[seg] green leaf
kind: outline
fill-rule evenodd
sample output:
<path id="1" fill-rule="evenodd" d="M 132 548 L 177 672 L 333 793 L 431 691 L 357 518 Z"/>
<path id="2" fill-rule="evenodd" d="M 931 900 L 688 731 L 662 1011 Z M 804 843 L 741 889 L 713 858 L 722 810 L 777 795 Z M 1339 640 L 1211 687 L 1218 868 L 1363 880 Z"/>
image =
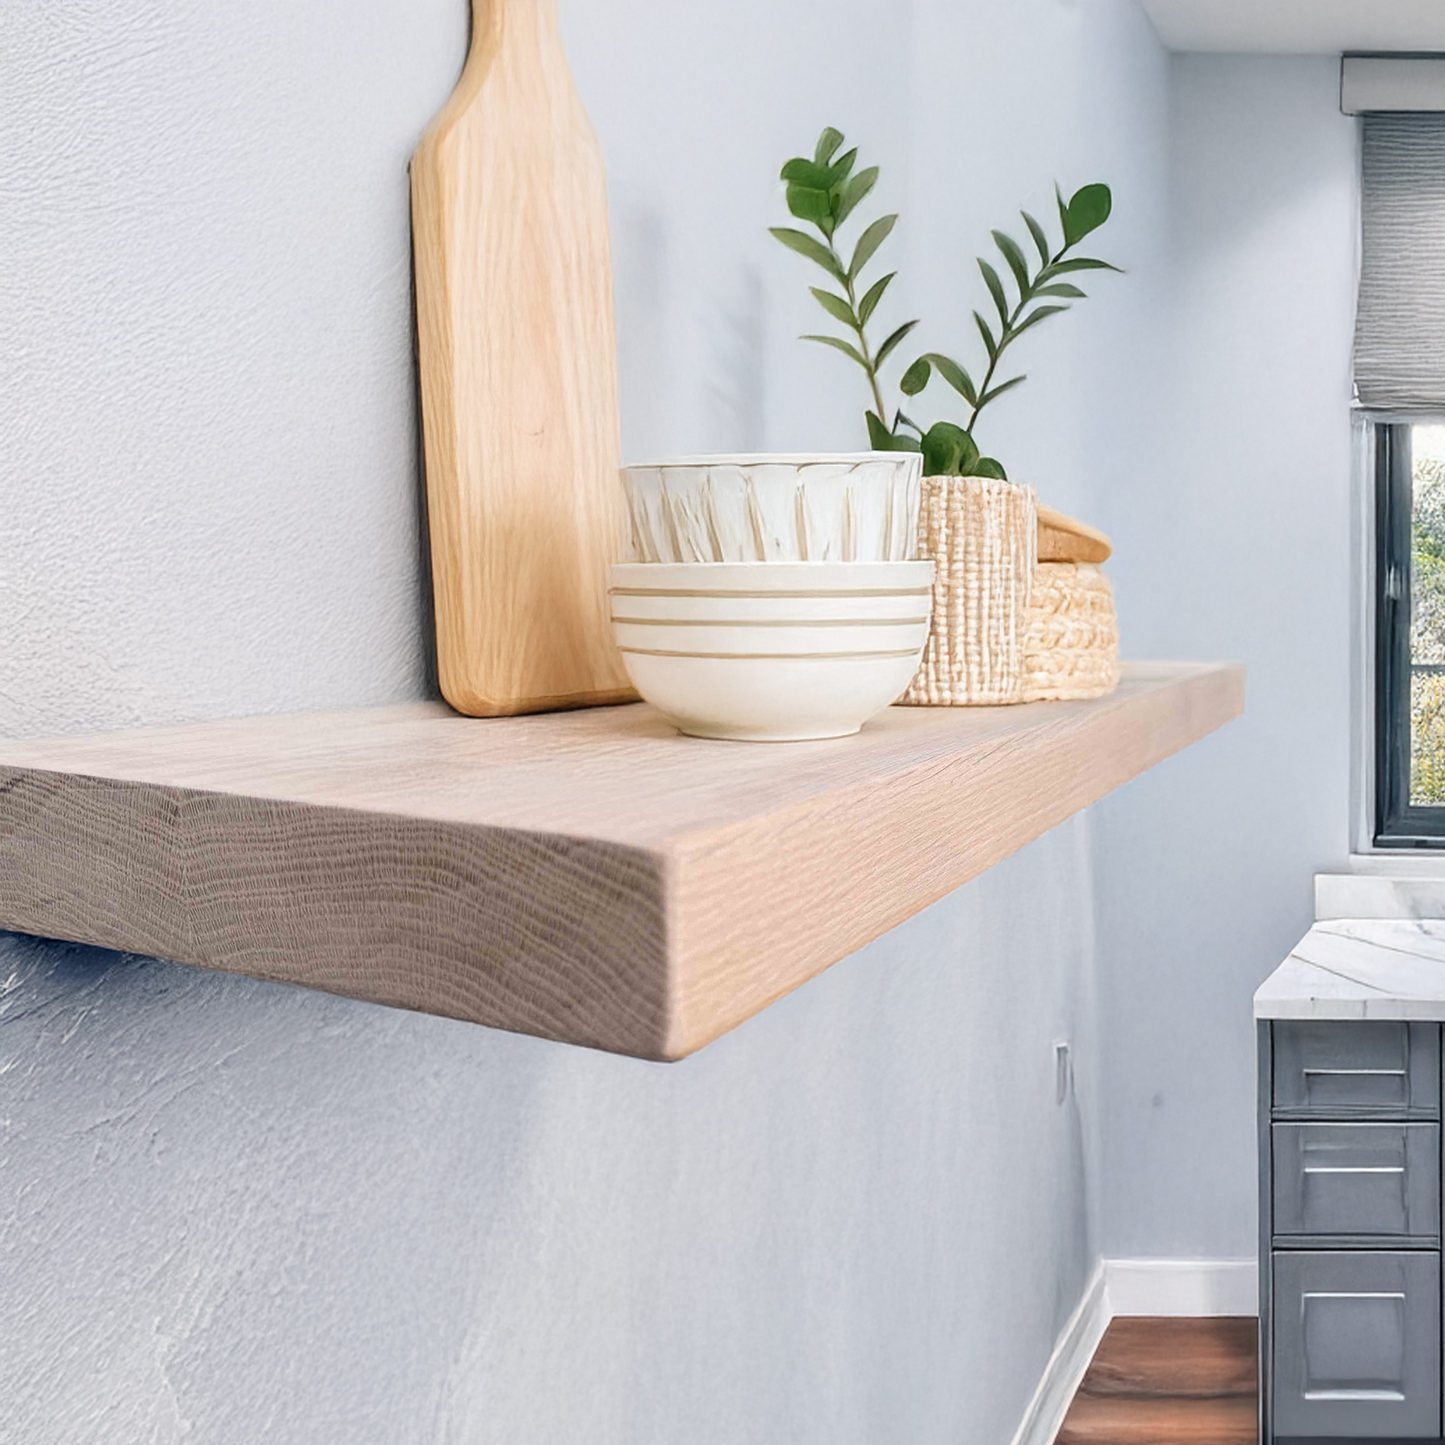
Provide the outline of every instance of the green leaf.
<path id="1" fill-rule="evenodd" d="M 854 250 L 853 256 L 848 268 L 847 278 L 850 282 L 857 277 L 863 267 L 874 254 L 892 230 L 898 218 L 895 213 L 880 218 L 869 225 L 860 236 Z"/>
<path id="2" fill-rule="evenodd" d="M 976 477 L 992 478 L 1004 481 L 1008 480 L 1005 470 L 997 460 L 987 457 L 980 457 L 975 461 L 969 474 Z"/>
<path id="3" fill-rule="evenodd" d="M 1094 183 L 1081 188 L 1070 200 L 1066 208 L 1065 237 L 1068 247 L 1076 244 L 1107 221 L 1112 210 L 1112 196 L 1108 186 L 1101 183 Z"/>
<path id="4" fill-rule="evenodd" d="M 786 189 L 786 200 L 790 213 L 800 219 L 818 224 L 833 219 L 828 190 L 808 187 L 798 184 L 789 184 Z"/>
<path id="5" fill-rule="evenodd" d="M 885 360 L 898 345 L 918 323 L 916 319 L 899 326 L 882 344 L 879 348 L 874 361 L 875 369 L 880 368 Z"/>
<path id="6" fill-rule="evenodd" d="M 1020 375 L 992 388 L 981 397 L 978 403 L 978 408 L 980 409 L 1004 393 L 1021 384 L 1027 379 L 1025 375 Z"/>
<path id="7" fill-rule="evenodd" d="M 978 312 L 974 310 L 973 315 L 984 342 L 987 353 L 991 361 L 997 356 L 998 346 L 990 329 L 984 319 Z"/>
<path id="8" fill-rule="evenodd" d="M 965 369 L 956 362 L 946 356 L 936 353 L 927 353 L 925 357 L 938 372 L 940 376 L 972 406 L 976 404 L 976 391 L 973 381 Z"/>
<path id="9" fill-rule="evenodd" d="M 897 436 L 896 428 L 901 425 L 904 425 L 912 428 L 919 433 L 921 438 L 924 429 L 915 421 L 904 414 L 900 407 L 895 414 L 895 436 Z"/>
<path id="10" fill-rule="evenodd" d="M 866 416 L 871 446 L 874 450 L 885 451 L 907 451 L 916 452 L 920 450 L 920 444 L 917 439 L 890 432 L 882 420 L 872 411 L 867 411 Z"/>
<path id="11" fill-rule="evenodd" d="M 887 274 L 873 284 L 864 295 L 858 306 L 858 317 L 860 324 L 865 325 L 871 317 L 889 284 L 897 272 Z"/>
<path id="12" fill-rule="evenodd" d="M 1021 212 L 1041 258 L 1041 264 L 1046 266 L 1050 259 L 1049 243 L 1045 231 L 1039 222 L 1027 212 Z"/>
<path id="13" fill-rule="evenodd" d="M 1055 187 L 1056 201 L 1061 225 L 1065 238 L 1065 250 L 1069 244 L 1067 239 L 1069 226 L 1067 204 L 1064 199 L 1060 187 L 1056 181 Z"/>
<path id="14" fill-rule="evenodd" d="M 880 170 L 876 166 L 867 168 L 851 178 L 843 189 L 840 204 L 836 213 L 836 219 L 839 224 L 846 220 L 858 203 L 867 196 L 874 186 Z"/>
<path id="15" fill-rule="evenodd" d="M 827 171 L 829 189 L 839 186 L 847 177 L 857 157 L 857 148 L 855 147 L 834 163 Z"/>
<path id="16" fill-rule="evenodd" d="M 1035 298 L 1045 296 L 1072 299 L 1081 299 L 1086 298 L 1086 293 L 1076 286 L 1068 283 L 1062 283 L 1035 288 L 1033 294 Z"/>
<path id="17" fill-rule="evenodd" d="M 1072 258 L 1055 263 L 1049 269 L 1050 276 L 1059 275 L 1088 270 L 1107 270 L 1122 274 L 1122 269 L 1099 259 L 1082 258 Z"/>
<path id="18" fill-rule="evenodd" d="M 1027 295 L 1030 282 L 1026 260 L 1021 249 L 1015 241 L 1004 233 L 996 230 L 991 232 L 993 239 L 1007 262 L 1019 287 L 1022 297 Z"/>
<path id="19" fill-rule="evenodd" d="M 931 366 L 926 357 L 918 357 L 904 372 L 899 382 L 900 390 L 907 396 L 916 395 L 925 388 L 931 376 Z"/>
<path id="20" fill-rule="evenodd" d="M 926 475 L 966 475 L 978 455 L 978 450 L 969 433 L 953 423 L 937 422 L 922 436 L 921 447 L 924 457 L 924 471 Z"/>
<path id="21" fill-rule="evenodd" d="M 843 134 L 834 128 L 828 126 L 821 133 L 815 148 L 814 163 L 820 166 L 827 166 L 835 152 L 842 143 L 844 138 Z"/>
<path id="22" fill-rule="evenodd" d="M 924 458 L 924 475 L 955 475 L 961 449 L 959 439 L 963 430 L 949 423 L 937 423 L 926 431 L 921 440 L 921 448 Z"/>
<path id="23" fill-rule="evenodd" d="M 827 248 L 812 237 L 792 228 L 770 228 L 770 233 L 785 246 L 813 261 L 834 276 L 841 283 L 846 283 L 846 278 L 840 265 Z"/>
<path id="24" fill-rule="evenodd" d="M 850 344 L 846 341 L 833 336 L 814 334 L 808 334 L 799 338 L 809 340 L 829 346 L 845 354 L 866 370 L 868 370 L 867 363 L 859 352 Z"/>
<path id="25" fill-rule="evenodd" d="M 857 329 L 858 323 L 848 302 L 843 298 L 821 288 L 809 287 L 810 291 L 829 314 L 845 324 Z"/>
<path id="26" fill-rule="evenodd" d="M 1012 332 L 1015 339 L 1031 327 L 1047 317 L 1071 309 L 1067 306 L 1057 305 L 1049 305 L 1039 307 L 1023 320 Z"/>
<path id="27" fill-rule="evenodd" d="M 787 183 L 824 191 L 828 190 L 830 170 L 828 166 L 821 166 L 802 158 L 794 158 L 784 165 L 780 173 L 780 178 Z"/>
<path id="28" fill-rule="evenodd" d="M 976 259 L 1000 316 L 1001 325 L 1006 328 L 1009 320 L 1010 309 L 1004 287 L 995 269 L 981 257 Z"/>

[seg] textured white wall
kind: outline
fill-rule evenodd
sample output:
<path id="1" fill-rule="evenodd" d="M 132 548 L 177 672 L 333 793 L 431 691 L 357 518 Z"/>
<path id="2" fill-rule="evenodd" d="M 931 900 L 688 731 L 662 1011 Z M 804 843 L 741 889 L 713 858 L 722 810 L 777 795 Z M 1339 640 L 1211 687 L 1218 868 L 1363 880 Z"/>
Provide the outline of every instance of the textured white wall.
<path id="1" fill-rule="evenodd" d="M 422 687 L 407 159 L 437 103 L 459 73 L 467 15 L 459 0 L 332 0 L 187 8 L 152 0 L 9 0 L 0 10 L 0 614 L 0 732 L 37 734 L 198 717 L 396 700 Z"/>
<path id="2" fill-rule="evenodd" d="M 1350 743 L 1351 511 L 1350 373 L 1357 223 L 1355 123 L 1339 114 L 1337 60 L 1187 56 L 1172 60 L 1170 283 L 1158 319 L 1170 342 L 1140 441 L 1151 465 L 1100 494 L 1100 519 L 1119 543 L 1114 571 L 1127 654 L 1243 660 L 1249 667 L 1245 716 L 1165 769 L 1137 780 L 1096 809 L 1106 1113 L 1106 1252 L 1112 1255 L 1247 1256 L 1255 1252 L 1253 992 L 1312 921 L 1311 873 L 1340 864 L 1348 850 Z"/>
<path id="3" fill-rule="evenodd" d="M 1007 1441 L 1097 1255 L 1098 1136 L 1089 822 L 1061 828 L 686 1063 L 656 1067 L 235 978 L 24 939 L 0 939 L 0 1371 L 5 1445 L 160 1442 L 722 1442 Z M 462 0 L 320 0 L 201 9 L 134 1 L 10 0 L 0 18 L 0 730 L 34 732 L 416 695 L 422 686 L 404 160 L 460 68 L 467 22 Z M 1147 371 L 1164 200 L 1165 60 L 1133 0 L 916 0 L 916 4 L 562 0 L 575 74 L 610 156 L 626 451 L 857 446 L 861 390 L 838 358 L 792 340 L 817 322 L 805 267 L 763 233 L 783 212 L 775 168 L 832 120 L 886 167 L 879 199 L 900 207 L 898 314 L 928 312 L 948 344 L 982 294 L 971 259 L 1018 204 L 1045 205 L 1051 180 L 1111 179 L 1121 200 L 1108 249 L 1132 271 L 1021 356 L 1036 373 L 1027 393 L 998 408 L 996 447 L 1059 504 L 1082 506 L 1121 469 L 1142 489 L 1153 460 L 1117 443 Z M 1079 1098 L 1054 1103 L 1052 1041 L 1079 1051 Z"/>

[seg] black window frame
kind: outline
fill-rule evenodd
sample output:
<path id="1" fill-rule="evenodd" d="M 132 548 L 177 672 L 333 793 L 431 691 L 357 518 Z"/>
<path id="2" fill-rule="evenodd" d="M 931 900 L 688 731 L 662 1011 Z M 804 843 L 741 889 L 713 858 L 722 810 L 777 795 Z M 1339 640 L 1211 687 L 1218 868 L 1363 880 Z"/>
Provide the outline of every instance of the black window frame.
<path id="1" fill-rule="evenodd" d="M 1445 805 L 1418 806 L 1410 804 L 1411 724 L 1411 680 L 1416 669 L 1410 658 L 1413 498 L 1412 454 L 1409 421 L 1393 420 L 1374 423 L 1375 527 L 1375 806 L 1374 847 L 1394 849 L 1445 849 Z"/>

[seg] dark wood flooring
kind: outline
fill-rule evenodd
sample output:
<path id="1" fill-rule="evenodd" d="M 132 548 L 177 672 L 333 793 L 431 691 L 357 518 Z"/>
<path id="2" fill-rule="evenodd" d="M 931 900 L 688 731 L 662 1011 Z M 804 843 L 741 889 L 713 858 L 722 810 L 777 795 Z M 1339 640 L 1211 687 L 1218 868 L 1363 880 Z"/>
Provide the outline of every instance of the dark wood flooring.
<path id="1" fill-rule="evenodd" d="M 1257 1445 L 1257 1322 L 1253 1317 L 1207 1318 L 1119 1317 L 1111 1322 L 1068 1411 L 1056 1445 Z"/>

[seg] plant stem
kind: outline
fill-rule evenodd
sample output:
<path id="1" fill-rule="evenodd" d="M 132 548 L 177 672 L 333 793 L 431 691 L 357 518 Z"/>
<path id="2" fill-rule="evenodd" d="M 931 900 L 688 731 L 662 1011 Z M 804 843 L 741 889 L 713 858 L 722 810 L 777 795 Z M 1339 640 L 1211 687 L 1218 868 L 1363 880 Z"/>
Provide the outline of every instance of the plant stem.
<path id="1" fill-rule="evenodd" d="M 833 243 L 833 238 L 825 233 L 825 238 L 828 248 L 842 275 L 846 298 L 853 318 L 851 324 L 858 338 L 860 351 L 865 363 L 865 372 L 872 390 L 880 422 L 887 428 L 886 408 L 883 401 L 877 373 L 864 332 L 863 324 L 858 319 L 858 310 L 853 281 L 847 274 L 847 270 Z"/>
<path id="2" fill-rule="evenodd" d="M 1032 298 L 1032 288 L 1045 280 L 1052 267 L 1062 260 L 1071 246 L 1067 241 L 1032 280 L 1028 294 L 1021 293 L 1019 302 L 1001 331 L 999 340 L 978 393 L 979 400 L 975 405 L 966 428 L 970 435 L 985 402 L 991 381 L 1003 352 L 1014 338 L 1013 329 Z"/>

